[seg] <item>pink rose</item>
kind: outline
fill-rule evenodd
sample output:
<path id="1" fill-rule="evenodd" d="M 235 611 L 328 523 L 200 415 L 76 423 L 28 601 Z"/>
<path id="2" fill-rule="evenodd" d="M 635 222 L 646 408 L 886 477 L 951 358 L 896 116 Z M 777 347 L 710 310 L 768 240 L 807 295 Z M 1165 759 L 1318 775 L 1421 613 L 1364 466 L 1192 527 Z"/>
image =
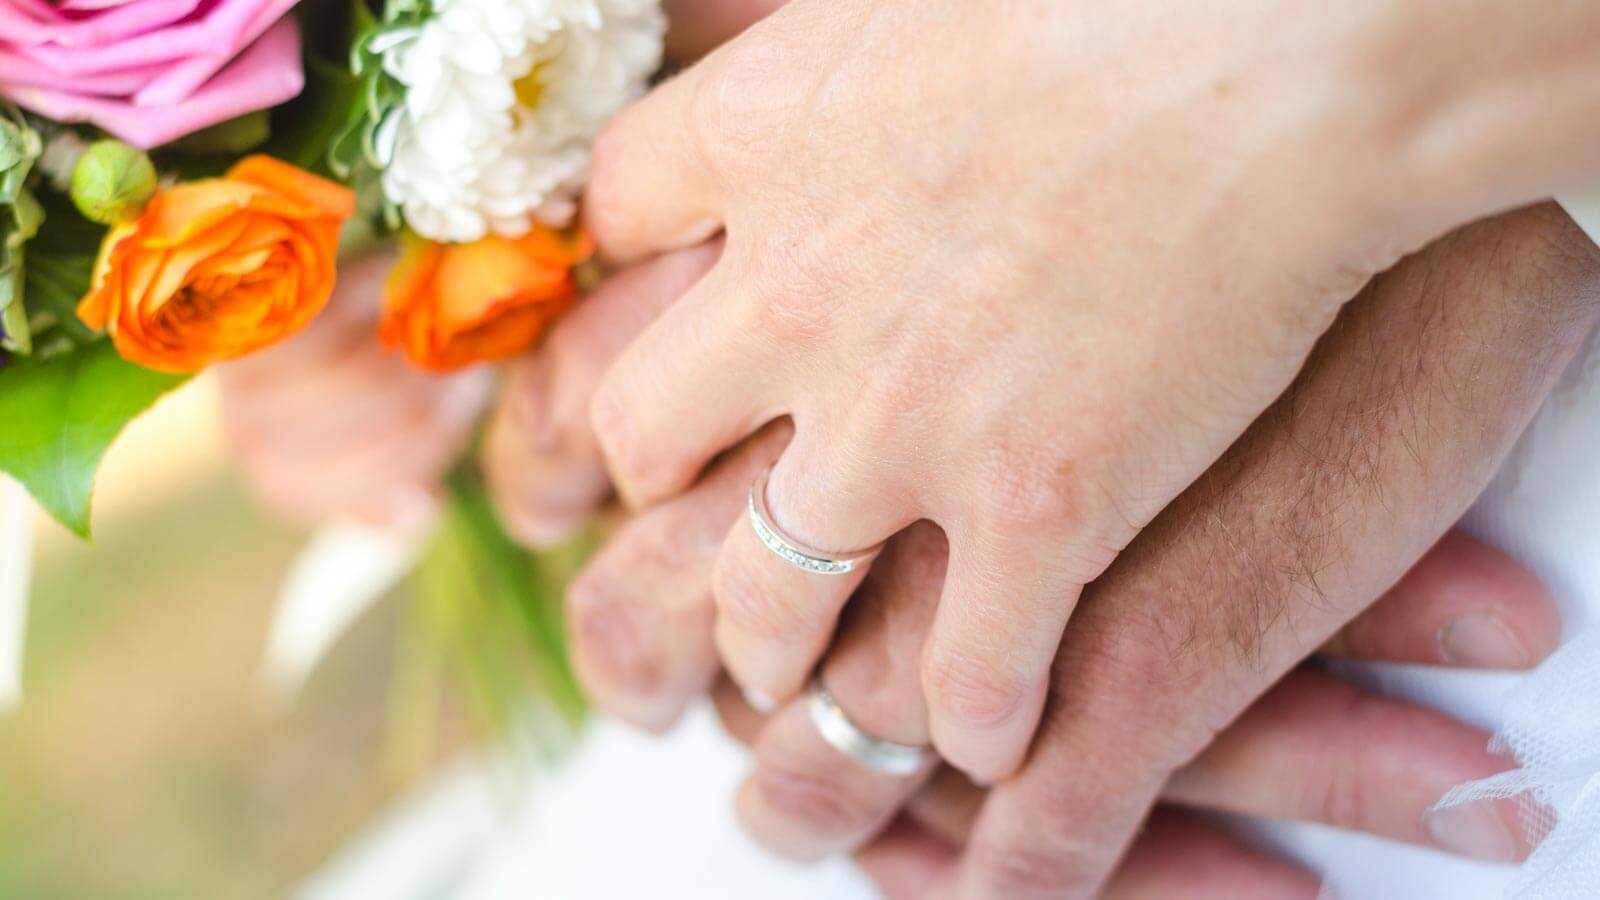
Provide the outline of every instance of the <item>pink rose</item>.
<path id="1" fill-rule="evenodd" d="M 299 93 L 304 83 L 297 27 L 287 13 L 299 0 L 0 0 L 0 94 L 36 113 L 61 122 L 89 122 L 127 142 L 148 149 L 222 121 L 284 102 Z"/>

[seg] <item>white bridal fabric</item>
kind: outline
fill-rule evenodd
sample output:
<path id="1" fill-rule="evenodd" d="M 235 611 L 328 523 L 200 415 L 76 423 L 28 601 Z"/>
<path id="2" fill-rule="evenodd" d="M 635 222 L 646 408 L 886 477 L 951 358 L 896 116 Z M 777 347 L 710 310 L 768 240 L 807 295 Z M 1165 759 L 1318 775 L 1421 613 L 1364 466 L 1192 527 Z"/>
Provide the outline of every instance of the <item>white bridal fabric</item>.
<path id="1" fill-rule="evenodd" d="M 1370 688 L 1427 703 L 1489 730 L 1521 766 L 1510 775 L 1462 788 L 1450 800 L 1531 792 L 1560 813 L 1532 824 L 1550 833 L 1533 858 L 1522 867 L 1484 864 L 1387 840 L 1298 823 L 1239 821 L 1237 827 L 1327 876 L 1330 896 L 1345 900 L 1587 900 L 1600 897 L 1600 384 L 1600 340 L 1593 337 L 1465 523 L 1469 530 L 1520 558 L 1543 578 L 1559 599 L 1567 639 L 1560 653 L 1532 675 L 1452 672 L 1422 666 L 1350 665 L 1340 672 Z M 665 740 L 645 738 L 606 721 L 594 726 L 565 768 L 510 794 L 481 772 L 452 775 L 306 885 L 302 897 L 468 898 L 478 900 L 533 896 L 580 900 L 627 898 L 875 898 L 871 885 L 840 860 L 804 869 L 768 859 L 741 835 L 732 816 L 732 792 L 744 769 L 744 753 L 721 734 L 708 710 L 699 708 Z M 1599 194 L 1566 206 L 1600 240 Z"/>

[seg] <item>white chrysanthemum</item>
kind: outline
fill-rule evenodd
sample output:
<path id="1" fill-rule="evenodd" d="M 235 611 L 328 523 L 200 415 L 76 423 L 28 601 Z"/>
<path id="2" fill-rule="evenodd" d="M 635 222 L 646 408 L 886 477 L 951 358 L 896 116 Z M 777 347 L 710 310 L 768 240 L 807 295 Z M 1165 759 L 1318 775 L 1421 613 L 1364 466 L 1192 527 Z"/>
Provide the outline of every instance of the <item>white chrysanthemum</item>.
<path id="1" fill-rule="evenodd" d="M 436 16 L 382 52 L 385 69 L 408 88 L 403 107 L 380 127 L 377 144 L 387 160 L 382 181 L 385 195 L 400 208 L 412 229 L 433 240 L 473 241 L 492 231 L 509 237 L 523 234 L 536 222 L 558 228 L 572 221 L 576 197 L 588 176 L 591 143 L 608 117 L 644 90 L 647 77 L 659 66 L 665 22 L 657 0 L 435 0 Z"/>

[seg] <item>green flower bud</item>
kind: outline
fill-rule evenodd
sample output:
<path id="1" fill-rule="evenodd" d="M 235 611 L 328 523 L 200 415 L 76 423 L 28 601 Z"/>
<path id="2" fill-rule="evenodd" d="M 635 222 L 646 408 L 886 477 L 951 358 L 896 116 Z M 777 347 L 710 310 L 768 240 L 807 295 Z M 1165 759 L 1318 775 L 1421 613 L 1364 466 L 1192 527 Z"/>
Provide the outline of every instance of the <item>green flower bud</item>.
<path id="1" fill-rule="evenodd" d="M 76 207 L 87 218 L 100 224 L 113 225 L 137 217 L 154 194 L 157 186 L 156 171 L 148 155 L 137 149 L 116 140 L 102 140 L 92 145 L 82 154 L 73 171 L 70 195 Z"/>

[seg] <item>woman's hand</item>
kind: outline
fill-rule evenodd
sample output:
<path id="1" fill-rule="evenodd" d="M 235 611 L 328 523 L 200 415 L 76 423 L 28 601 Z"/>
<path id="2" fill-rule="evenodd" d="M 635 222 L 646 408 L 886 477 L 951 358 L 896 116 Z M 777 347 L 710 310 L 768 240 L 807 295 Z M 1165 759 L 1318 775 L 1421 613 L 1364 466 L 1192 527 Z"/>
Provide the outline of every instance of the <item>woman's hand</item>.
<path id="1" fill-rule="evenodd" d="M 227 428 L 252 489 L 270 509 L 301 524 L 316 525 L 335 518 L 353 518 L 379 526 L 408 530 L 426 526 L 436 509 L 439 482 L 446 469 L 459 457 L 488 398 L 490 374 L 484 370 L 443 377 L 417 370 L 378 342 L 377 325 L 383 282 L 394 260 L 388 253 L 372 253 L 342 264 L 339 284 L 326 310 L 303 335 L 217 370 Z"/>
<path id="2" fill-rule="evenodd" d="M 764 499 L 783 542 L 825 559 L 865 554 L 916 520 L 932 520 L 950 537 L 950 572 L 922 671 L 935 747 L 953 764 L 985 781 L 1013 773 L 1041 715 L 1050 661 L 1081 590 L 1288 385 L 1339 308 L 1369 277 L 1461 216 L 1516 198 L 1505 177 L 1470 195 L 1445 192 L 1433 169 L 1473 170 L 1487 151 L 1465 135 L 1480 123 L 1434 115 L 1457 87 L 1389 45 L 1423 16 L 1383 0 L 1100 4 L 796 0 L 620 116 L 598 145 L 587 219 L 606 254 L 626 262 L 727 232 L 721 263 L 622 357 L 595 397 L 594 422 L 620 492 L 635 505 L 650 505 L 685 489 L 714 457 L 777 417 L 793 418 L 796 438 L 771 471 Z M 716 569 L 717 643 L 735 681 L 755 693 L 786 699 L 805 683 L 862 571 L 826 578 L 786 562 L 743 520 L 733 527 Z M 1431 175 L 1413 210 L 1399 203 L 1419 170 Z"/>
<path id="3" fill-rule="evenodd" d="M 1294 389 L 1101 580 L 1057 657 L 1053 714 L 1018 782 L 994 790 L 963 876 L 971 894 L 1061 897 L 1071 884 L 1087 895 L 1104 876 L 1163 785 L 1282 672 L 1389 586 L 1471 499 L 1596 316 L 1595 249 L 1559 211 L 1546 205 L 1463 230 L 1376 280 L 1325 344 Z M 629 521 L 575 584 L 570 600 L 575 659 L 586 685 L 603 707 L 649 728 L 664 728 L 716 675 L 710 580 L 720 534 L 741 517 L 748 478 L 783 452 L 789 426 L 780 423 L 711 469 L 694 489 Z M 1334 639 L 1342 652 L 1421 661 L 1500 666 L 1530 665 L 1548 651 L 1556 631 L 1540 593 L 1466 561 L 1492 559 L 1454 539 L 1391 595 L 1413 599 L 1380 604 Z M 850 651 L 869 664 L 845 667 L 831 654 L 824 668 L 832 689 L 861 726 L 907 742 L 927 735 L 919 714 L 916 640 L 934 616 L 937 575 L 896 577 L 905 555 L 896 550 L 885 560 L 898 568 L 872 574 L 873 591 L 920 582 L 921 603 L 904 605 L 922 624 L 888 629 L 913 638 Z M 892 813 L 898 793 L 851 790 L 848 815 L 818 827 L 805 804 L 762 803 L 756 831 L 796 852 L 847 845 Z M 852 766 L 775 733 L 764 752 L 823 780 L 857 778 Z M 1471 842 L 1489 831 L 1446 822 L 1427 832 L 1416 818 L 1392 819 L 1384 832 L 1482 854 L 1499 850 Z M 550 378 L 576 393 L 555 405 L 566 418 L 557 428 L 583 431 L 573 412 L 604 359 L 573 368 L 571 348 Z M 715 263 L 715 249 L 663 256 L 638 272 L 678 283 Z M 630 300 L 616 292 L 574 314 L 595 316 L 590 333 Z M 671 303 L 671 289 L 636 292 L 658 307 Z M 1387 616 L 1397 609 L 1419 616 L 1408 625 Z M 618 336 L 593 348 L 602 357 Z"/>

